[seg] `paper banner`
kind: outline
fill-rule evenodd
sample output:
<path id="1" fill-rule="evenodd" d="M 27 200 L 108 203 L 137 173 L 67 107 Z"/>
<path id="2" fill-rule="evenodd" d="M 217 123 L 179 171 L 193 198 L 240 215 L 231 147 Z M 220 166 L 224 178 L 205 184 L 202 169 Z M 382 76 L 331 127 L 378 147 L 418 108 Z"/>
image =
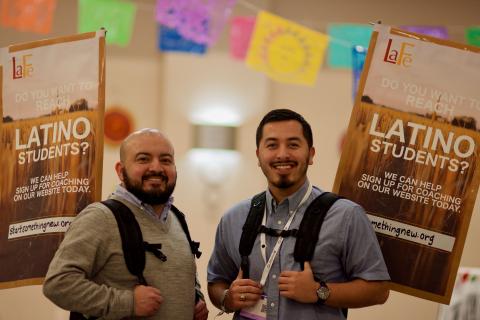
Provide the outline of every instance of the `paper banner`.
<path id="1" fill-rule="evenodd" d="M 56 6 L 56 0 L 0 0 L 0 16 L 1 26 L 14 28 L 20 31 L 28 31 L 42 34 L 46 34 L 50 32 L 52 27 L 53 18 Z"/>
<path id="2" fill-rule="evenodd" d="M 162 51 L 185 52 L 200 54 L 204 54 L 207 48 L 205 44 L 200 44 L 186 39 L 181 36 L 174 28 L 170 28 L 165 26 L 158 26 L 159 32 L 159 49 Z"/>
<path id="3" fill-rule="evenodd" d="M 343 24 L 330 24 L 328 27 L 328 33 L 330 37 L 330 44 L 328 50 L 328 65 L 333 68 L 352 68 L 352 47 L 359 45 L 365 48 L 368 48 L 369 43 L 372 31 L 372 27 L 367 25 Z"/>
<path id="4" fill-rule="evenodd" d="M 441 303 L 449 303 L 480 181 L 480 134 L 478 130 L 480 123 L 480 49 L 427 36 L 423 37 L 384 25 L 376 25 L 362 74 L 344 148 L 334 184 L 334 191 L 364 207 L 377 235 L 391 279 L 390 286 L 393 290 Z"/>
<path id="5" fill-rule="evenodd" d="M 42 283 L 50 262 L 66 231 L 76 215 L 88 204 L 100 200 L 103 151 L 103 119 L 105 88 L 105 58 L 104 31 L 95 32 L 14 45 L 0 50 L 0 63 L 3 67 L 0 110 L 2 117 L 0 123 L 0 165 L 8 170 L 3 170 L 0 181 L 0 260 L 2 264 L 0 271 L 0 289 Z"/>
<path id="6" fill-rule="evenodd" d="M 367 49 L 361 46 L 354 46 L 352 49 L 352 75 L 353 77 L 352 90 L 353 99 L 354 101 L 357 93 L 358 85 L 365 60 L 367 52 Z"/>
<path id="7" fill-rule="evenodd" d="M 255 24 L 256 17 L 238 16 L 232 19 L 230 33 L 230 53 L 233 58 L 240 60 L 244 60 L 247 54 L 248 49 L 251 37 Z"/>
<path id="8" fill-rule="evenodd" d="M 130 41 L 134 24 L 136 9 L 136 5 L 132 2 L 113 0 L 78 0 L 79 7 L 78 28 L 79 32 L 89 32 L 97 30 L 103 27 L 107 30 L 106 42 L 109 44 L 116 44 L 120 46 L 127 46 Z"/>
<path id="9" fill-rule="evenodd" d="M 400 26 L 399 28 L 402 30 L 430 36 L 442 39 L 448 39 L 448 32 L 446 28 L 445 27 L 437 26 Z"/>
<path id="10" fill-rule="evenodd" d="M 468 44 L 480 47 L 480 27 L 469 27 L 471 28 L 467 28 L 465 32 L 466 39 Z"/>
<path id="11" fill-rule="evenodd" d="M 257 20 L 247 55 L 246 64 L 253 69 L 264 72 L 273 79 L 281 82 L 298 84 L 313 85 L 316 80 L 318 71 L 324 58 L 324 52 L 328 44 L 328 36 L 324 34 L 314 31 L 290 21 L 263 11 L 258 14 Z"/>
<path id="12" fill-rule="evenodd" d="M 191 40 L 197 43 L 211 45 L 216 42 L 224 27 L 231 13 L 232 9 L 237 0 L 157 0 L 156 11 L 156 20 L 161 24 L 176 29 L 179 34 L 186 39 Z"/>

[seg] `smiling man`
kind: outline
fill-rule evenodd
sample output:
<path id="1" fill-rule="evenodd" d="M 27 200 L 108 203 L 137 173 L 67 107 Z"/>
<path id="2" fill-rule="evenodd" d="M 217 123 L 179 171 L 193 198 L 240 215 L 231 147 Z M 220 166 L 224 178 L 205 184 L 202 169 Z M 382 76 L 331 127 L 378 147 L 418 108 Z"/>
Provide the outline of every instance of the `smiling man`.
<path id="1" fill-rule="evenodd" d="M 177 175 L 172 144 L 162 133 L 154 129 L 144 129 L 133 133 L 125 139 L 120 148 L 120 161 L 116 163 L 115 168 L 121 183 L 110 198 L 121 203 L 129 208 L 140 227 L 144 243 L 147 250 L 153 246 L 162 251 L 146 252 L 145 257 L 146 261 L 142 279 L 130 273 L 126 263 L 121 237 L 115 216 L 103 203 L 94 203 L 86 207 L 74 220 L 50 265 L 43 288 L 45 295 L 60 307 L 75 312 L 70 319 L 138 319 L 162 319 L 207 320 L 208 312 L 196 278 L 196 267 L 192 244 L 182 222 L 182 216 L 172 204 Z"/>
<path id="2" fill-rule="evenodd" d="M 346 308 L 356 308 L 385 303 L 389 293 L 387 282 L 389 277 L 375 234 L 363 209 L 358 205 L 345 199 L 337 200 L 327 212 L 320 230 L 311 261 L 299 262 L 294 259 L 296 234 L 308 206 L 324 192 L 312 185 L 307 177 L 308 166 L 313 164 L 315 153 L 311 127 L 301 115 L 289 109 L 276 109 L 266 114 L 257 128 L 256 139 L 258 163 L 267 180 L 268 188 L 263 195 L 242 201 L 229 210 L 222 218 L 217 229 L 214 249 L 208 265 L 208 291 L 212 303 L 225 312 L 235 312 L 234 319 L 316 319 L 329 320 L 346 318 Z M 261 226 L 252 231 L 245 222 L 251 218 L 251 205 L 258 207 L 263 205 Z M 239 250 L 244 244 L 242 230 L 252 232 L 255 238 L 249 257 L 241 256 Z"/>

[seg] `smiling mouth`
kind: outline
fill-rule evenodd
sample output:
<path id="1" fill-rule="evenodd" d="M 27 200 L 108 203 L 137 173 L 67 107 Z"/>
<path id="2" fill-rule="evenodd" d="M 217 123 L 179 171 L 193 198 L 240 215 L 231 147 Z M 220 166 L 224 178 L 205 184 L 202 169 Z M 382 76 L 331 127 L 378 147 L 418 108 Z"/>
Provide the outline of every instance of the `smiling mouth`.
<path id="1" fill-rule="evenodd" d="M 158 183 L 167 182 L 167 178 L 164 176 L 148 176 L 143 178 L 143 181 L 153 182 L 154 183 Z"/>
<path id="2" fill-rule="evenodd" d="M 275 169 L 278 170 L 289 170 L 295 167 L 296 164 L 292 162 L 288 163 L 275 163 L 271 166 Z"/>

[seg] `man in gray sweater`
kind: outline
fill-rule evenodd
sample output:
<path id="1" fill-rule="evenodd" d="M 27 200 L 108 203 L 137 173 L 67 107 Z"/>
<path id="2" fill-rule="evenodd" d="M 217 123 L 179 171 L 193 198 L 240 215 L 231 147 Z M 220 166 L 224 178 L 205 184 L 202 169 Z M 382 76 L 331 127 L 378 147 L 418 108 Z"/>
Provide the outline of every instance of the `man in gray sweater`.
<path id="1" fill-rule="evenodd" d="M 125 139 L 120 148 L 120 159 L 115 168 L 121 183 L 110 197 L 120 201 L 131 209 L 140 226 L 144 241 L 154 244 L 161 243 L 161 252 L 169 258 L 164 262 L 147 252 L 144 276 L 148 285 L 138 285 L 138 278 L 128 271 L 124 258 L 121 238 L 114 215 L 101 203 L 90 204 L 75 219 L 66 234 L 50 265 L 43 288 L 44 294 L 57 305 L 63 308 L 101 319 L 129 319 L 143 316 L 147 319 L 203 320 L 207 319 L 208 311 L 196 277 L 196 264 L 187 238 L 178 219 L 170 210 L 173 200 L 172 194 L 176 183 L 177 176 L 172 143 L 156 129 L 144 129 L 133 133 Z"/>

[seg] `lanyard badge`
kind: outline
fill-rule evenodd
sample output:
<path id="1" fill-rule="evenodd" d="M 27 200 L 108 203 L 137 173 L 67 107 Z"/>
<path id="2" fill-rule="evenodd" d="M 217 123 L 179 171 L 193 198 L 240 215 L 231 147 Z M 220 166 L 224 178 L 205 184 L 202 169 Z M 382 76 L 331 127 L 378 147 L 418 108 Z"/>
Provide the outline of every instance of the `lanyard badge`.
<path id="1" fill-rule="evenodd" d="M 240 312 L 240 315 L 245 318 L 256 320 L 265 320 L 266 318 L 267 301 L 267 297 L 263 294 L 261 297 L 254 306 L 242 309 Z"/>

